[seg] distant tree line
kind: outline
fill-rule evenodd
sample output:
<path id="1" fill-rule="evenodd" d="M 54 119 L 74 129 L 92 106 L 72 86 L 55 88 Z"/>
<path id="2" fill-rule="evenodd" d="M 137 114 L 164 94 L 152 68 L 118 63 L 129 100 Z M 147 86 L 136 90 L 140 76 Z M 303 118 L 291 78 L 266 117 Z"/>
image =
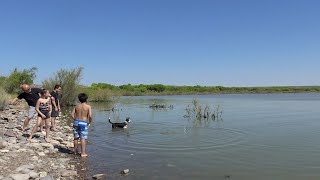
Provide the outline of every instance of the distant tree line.
<path id="1" fill-rule="evenodd" d="M 93 90 L 104 89 L 108 89 L 111 94 L 115 93 L 119 95 L 130 95 L 134 96 L 145 95 L 167 95 L 200 94 L 233 94 L 256 93 L 287 93 L 310 92 L 320 92 L 320 86 L 284 86 L 262 87 L 234 87 L 212 86 L 198 86 L 200 85 L 192 86 L 178 86 L 158 84 L 154 84 L 146 85 L 142 84 L 138 85 L 133 85 L 129 84 L 117 86 L 105 83 L 92 83 L 88 88 Z"/>
<path id="2" fill-rule="evenodd" d="M 37 68 L 33 66 L 32 68 L 20 70 L 15 67 L 8 76 L 0 76 L 0 108 L 9 102 L 9 99 L 14 97 L 21 92 L 20 88 L 20 84 L 25 83 L 32 85 L 34 87 L 42 87 L 52 91 L 55 84 L 59 84 L 62 86 L 61 97 L 61 104 L 66 106 L 75 104 L 77 100 L 77 94 L 80 92 L 86 92 L 89 96 L 89 101 L 98 102 L 102 102 L 111 101 L 113 96 L 133 96 L 156 95 L 176 95 L 209 94 L 225 94 L 256 93 L 287 93 L 310 92 L 320 92 L 320 86 L 285 86 L 263 87 L 234 87 L 212 86 L 180 86 L 157 84 L 147 84 L 149 85 L 141 84 L 137 85 L 127 84 L 117 86 L 106 83 L 93 83 L 89 86 L 80 85 L 80 80 L 82 76 L 83 68 L 81 67 L 70 69 L 60 69 L 50 77 L 42 81 L 42 84 L 35 86 L 33 81 L 35 80 Z"/>

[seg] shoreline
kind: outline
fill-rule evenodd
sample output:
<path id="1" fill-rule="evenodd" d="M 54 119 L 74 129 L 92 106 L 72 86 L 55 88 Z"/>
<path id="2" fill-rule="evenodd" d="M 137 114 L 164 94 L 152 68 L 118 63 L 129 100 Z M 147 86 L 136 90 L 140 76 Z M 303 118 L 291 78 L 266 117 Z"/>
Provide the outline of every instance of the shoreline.
<path id="1" fill-rule="evenodd" d="M 72 127 L 68 126 L 66 116 L 62 116 L 56 119 L 57 131 L 49 133 L 50 141 L 48 144 L 44 139 L 45 132 L 38 132 L 34 134 L 33 138 L 30 143 L 26 140 L 36 121 L 35 119 L 30 120 L 29 127 L 26 133 L 22 133 L 22 124 L 27 114 L 24 104 L 19 105 L 6 107 L 3 111 L 0 111 L 0 179 L 17 179 L 21 180 L 26 179 L 39 179 L 48 180 L 59 179 L 63 180 L 72 179 L 85 179 L 87 167 L 84 167 L 80 157 L 74 155 L 72 150 L 73 146 L 73 138 Z"/>

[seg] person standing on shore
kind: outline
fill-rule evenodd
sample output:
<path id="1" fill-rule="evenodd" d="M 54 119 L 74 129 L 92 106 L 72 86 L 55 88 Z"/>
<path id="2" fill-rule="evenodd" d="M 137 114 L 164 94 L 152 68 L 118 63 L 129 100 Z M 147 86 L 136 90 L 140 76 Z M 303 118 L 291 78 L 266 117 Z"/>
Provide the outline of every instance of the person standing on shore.
<path id="1" fill-rule="evenodd" d="M 78 141 L 79 137 L 81 141 L 81 157 L 85 157 L 89 155 L 86 154 L 86 141 L 88 133 L 88 129 L 90 126 L 91 121 L 92 123 L 92 113 L 91 106 L 87 104 L 87 101 L 88 97 L 85 93 L 81 93 L 77 96 L 80 102 L 80 104 L 76 105 L 73 110 L 71 114 L 71 116 L 74 121 L 73 122 L 74 142 L 74 153 L 77 154 L 78 152 Z"/>
<path id="2" fill-rule="evenodd" d="M 61 111 L 60 107 L 59 94 L 58 94 L 61 90 L 61 85 L 57 85 L 59 84 L 55 85 L 54 89 L 51 93 L 52 108 L 51 121 L 51 129 L 52 131 L 56 131 L 56 121 L 55 123 L 56 117 L 60 116 L 59 115 L 60 110 Z"/>
<path id="3" fill-rule="evenodd" d="M 48 142 L 49 142 L 49 138 L 50 126 L 49 128 L 50 119 L 52 111 L 51 99 L 50 96 L 51 96 L 48 90 L 43 89 L 41 93 L 41 97 L 38 100 L 36 104 L 36 108 L 35 108 L 38 113 L 38 117 L 37 122 L 33 128 L 31 133 L 28 139 L 28 141 L 31 141 L 33 135 L 37 130 L 37 129 L 39 126 L 42 130 L 42 122 L 45 121 L 46 131 L 45 141 Z"/>
<path id="4" fill-rule="evenodd" d="M 42 89 L 38 88 L 32 88 L 27 84 L 23 84 L 19 87 L 21 88 L 23 92 L 10 102 L 10 104 L 14 104 L 15 105 L 18 99 L 25 99 L 25 100 L 29 106 L 28 113 L 28 115 L 25 120 L 23 124 L 22 130 L 23 132 L 26 131 L 28 125 L 30 120 L 36 116 L 36 112 L 35 108 L 36 104 L 37 101 L 40 97 L 39 93 L 41 93 Z"/>

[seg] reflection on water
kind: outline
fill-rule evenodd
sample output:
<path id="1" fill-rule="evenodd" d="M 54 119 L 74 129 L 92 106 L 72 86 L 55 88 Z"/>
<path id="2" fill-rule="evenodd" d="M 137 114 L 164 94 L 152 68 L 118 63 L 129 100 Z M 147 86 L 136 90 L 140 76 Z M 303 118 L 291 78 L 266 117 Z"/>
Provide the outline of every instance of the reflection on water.
<path id="1" fill-rule="evenodd" d="M 195 121 L 183 117 L 187 105 L 191 103 L 194 96 L 129 97 L 124 97 L 117 102 L 118 111 L 109 111 L 115 104 L 93 104 L 94 122 L 89 133 L 89 140 L 92 144 L 88 144 L 88 152 L 91 156 L 87 158 L 86 162 L 90 168 L 89 175 L 106 172 L 108 179 L 303 179 L 317 179 L 320 175 L 320 145 L 318 141 L 320 125 L 319 117 L 320 111 L 320 96 L 316 94 L 263 94 L 261 95 L 216 95 L 196 96 L 201 103 L 218 104 L 223 108 L 223 120 L 209 121 Z M 108 121 L 108 116 L 118 122 L 123 122 L 126 117 L 131 117 L 131 122 L 128 129 L 122 129 L 112 130 L 111 125 Z M 159 102 L 173 105 L 174 109 L 152 109 L 148 107 L 156 100 Z M 130 169 L 129 175 L 124 176 L 119 173 L 124 169 Z"/>

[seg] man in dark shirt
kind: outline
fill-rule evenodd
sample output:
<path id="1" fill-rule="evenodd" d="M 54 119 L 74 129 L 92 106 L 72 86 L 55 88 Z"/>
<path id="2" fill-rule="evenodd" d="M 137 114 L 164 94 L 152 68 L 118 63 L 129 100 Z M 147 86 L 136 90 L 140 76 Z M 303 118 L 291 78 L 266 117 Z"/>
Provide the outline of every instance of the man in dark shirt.
<path id="1" fill-rule="evenodd" d="M 39 99 L 41 90 L 40 88 L 29 88 L 31 87 L 27 84 L 23 84 L 20 86 L 23 92 L 16 97 L 10 104 L 16 104 L 16 101 L 19 99 L 25 99 L 27 103 L 29 106 L 28 115 L 24 122 L 23 126 L 22 131 L 25 131 L 29 123 L 30 119 L 34 118 L 36 114 L 35 108 L 37 100 Z"/>
<path id="2" fill-rule="evenodd" d="M 60 109 L 60 105 L 59 96 L 58 94 L 61 90 L 61 85 L 55 85 L 54 89 L 51 93 L 52 108 L 51 119 L 51 130 L 54 131 L 55 131 L 56 124 L 55 123 L 56 117 L 60 116 L 59 115 Z"/>

